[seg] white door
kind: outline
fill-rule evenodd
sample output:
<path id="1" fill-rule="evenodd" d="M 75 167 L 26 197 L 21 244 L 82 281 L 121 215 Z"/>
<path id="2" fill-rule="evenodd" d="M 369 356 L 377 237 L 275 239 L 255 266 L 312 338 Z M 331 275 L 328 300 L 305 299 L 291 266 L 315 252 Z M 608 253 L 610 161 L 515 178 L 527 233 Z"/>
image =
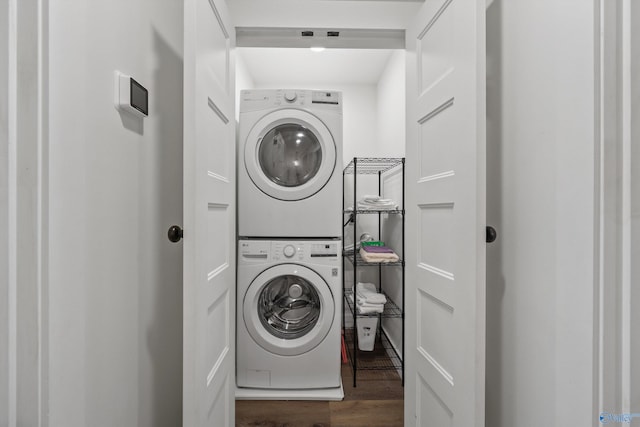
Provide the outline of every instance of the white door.
<path id="1" fill-rule="evenodd" d="M 484 425 L 485 306 L 485 0 L 427 0 L 406 35 L 407 63 L 407 130 L 406 165 L 407 225 L 412 232 L 407 234 L 405 425 L 467 427 Z"/>
<path id="2" fill-rule="evenodd" d="M 184 0 L 184 246 L 183 396 L 183 426 L 188 427 L 213 426 L 233 426 L 235 421 L 235 163 L 234 70 L 232 55 L 235 35 L 224 0 Z"/>

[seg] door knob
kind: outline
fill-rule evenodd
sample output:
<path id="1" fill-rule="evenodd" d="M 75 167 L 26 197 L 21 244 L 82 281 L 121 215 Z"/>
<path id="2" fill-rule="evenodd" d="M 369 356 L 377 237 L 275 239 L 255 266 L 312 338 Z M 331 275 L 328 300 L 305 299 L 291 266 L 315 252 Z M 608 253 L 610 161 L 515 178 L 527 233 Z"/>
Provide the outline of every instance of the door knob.
<path id="1" fill-rule="evenodd" d="M 491 226 L 486 226 L 486 241 L 487 243 L 491 243 L 495 241 L 497 238 L 497 231 Z"/>
<path id="2" fill-rule="evenodd" d="M 168 230 L 168 238 L 170 241 L 175 243 L 179 241 L 183 238 L 183 231 L 180 226 L 176 225 L 172 225 Z"/>

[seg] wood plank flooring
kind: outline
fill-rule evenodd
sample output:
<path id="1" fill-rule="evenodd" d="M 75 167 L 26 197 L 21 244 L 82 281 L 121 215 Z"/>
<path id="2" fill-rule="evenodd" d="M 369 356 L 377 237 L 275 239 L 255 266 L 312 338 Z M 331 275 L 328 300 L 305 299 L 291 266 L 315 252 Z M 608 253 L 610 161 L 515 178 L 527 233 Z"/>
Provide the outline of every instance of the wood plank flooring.
<path id="1" fill-rule="evenodd" d="M 345 397 L 342 402 L 296 401 L 236 401 L 236 427 L 388 427 L 403 426 L 403 388 L 397 371 L 357 371 L 357 387 L 353 388 L 353 379 L 351 366 L 345 363 L 342 367 L 342 378 Z"/>

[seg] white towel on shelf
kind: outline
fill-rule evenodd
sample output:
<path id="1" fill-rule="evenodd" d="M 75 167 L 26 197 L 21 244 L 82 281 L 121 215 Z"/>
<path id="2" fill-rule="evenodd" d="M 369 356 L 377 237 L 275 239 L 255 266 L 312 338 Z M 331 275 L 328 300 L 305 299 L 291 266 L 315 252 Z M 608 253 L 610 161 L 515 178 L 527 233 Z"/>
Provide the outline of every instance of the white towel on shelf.
<path id="1" fill-rule="evenodd" d="M 384 294 L 378 293 L 375 285 L 371 283 L 366 283 L 360 282 L 356 284 L 356 294 L 359 299 L 363 299 L 365 303 L 374 304 L 386 304 L 387 300 Z"/>
<path id="2" fill-rule="evenodd" d="M 357 310 L 359 314 L 364 314 L 383 313 L 384 309 L 384 304 L 372 304 L 366 303 L 360 304 L 360 298 L 358 298 L 358 303 L 356 304 Z M 352 293 L 349 298 L 352 303 L 354 302 L 354 297 Z"/>
<path id="3" fill-rule="evenodd" d="M 378 202 L 374 202 L 358 201 L 358 209 L 363 210 L 394 210 L 398 208 L 398 205 L 394 201 L 386 199 Z"/>
<path id="4" fill-rule="evenodd" d="M 358 298 L 358 303 L 357 303 L 359 307 L 370 308 L 378 308 L 379 306 L 383 306 L 385 305 L 381 303 L 379 304 L 373 304 L 369 302 L 367 302 L 363 299 L 362 298 Z"/>
<path id="5" fill-rule="evenodd" d="M 390 199 L 384 199 L 377 195 L 365 195 L 359 200 L 357 204 L 357 208 L 363 210 L 394 210 L 398 208 L 398 206 L 396 202 Z"/>
<path id="6" fill-rule="evenodd" d="M 360 200 L 371 202 L 375 202 L 381 200 L 385 200 L 387 199 L 383 199 L 381 196 L 377 195 L 363 195 L 361 199 Z"/>
<path id="7" fill-rule="evenodd" d="M 358 311 L 361 315 L 362 314 L 383 313 L 384 309 L 384 305 L 380 304 L 375 306 L 377 307 L 366 307 L 358 306 Z"/>

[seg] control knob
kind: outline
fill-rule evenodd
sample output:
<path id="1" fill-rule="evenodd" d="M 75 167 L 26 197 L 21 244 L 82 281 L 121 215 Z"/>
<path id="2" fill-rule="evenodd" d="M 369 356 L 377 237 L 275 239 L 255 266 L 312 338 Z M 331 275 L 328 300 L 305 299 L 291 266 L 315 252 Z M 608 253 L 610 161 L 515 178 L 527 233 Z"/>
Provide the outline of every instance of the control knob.
<path id="1" fill-rule="evenodd" d="M 288 102 L 294 102 L 297 98 L 297 94 L 294 92 L 285 92 L 284 95 L 284 99 Z"/>
<path id="2" fill-rule="evenodd" d="M 284 257 L 290 258 L 294 256 L 296 252 L 296 250 L 294 246 L 292 245 L 288 245 L 284 247 L 283 254 L 286 256 Z"/>

